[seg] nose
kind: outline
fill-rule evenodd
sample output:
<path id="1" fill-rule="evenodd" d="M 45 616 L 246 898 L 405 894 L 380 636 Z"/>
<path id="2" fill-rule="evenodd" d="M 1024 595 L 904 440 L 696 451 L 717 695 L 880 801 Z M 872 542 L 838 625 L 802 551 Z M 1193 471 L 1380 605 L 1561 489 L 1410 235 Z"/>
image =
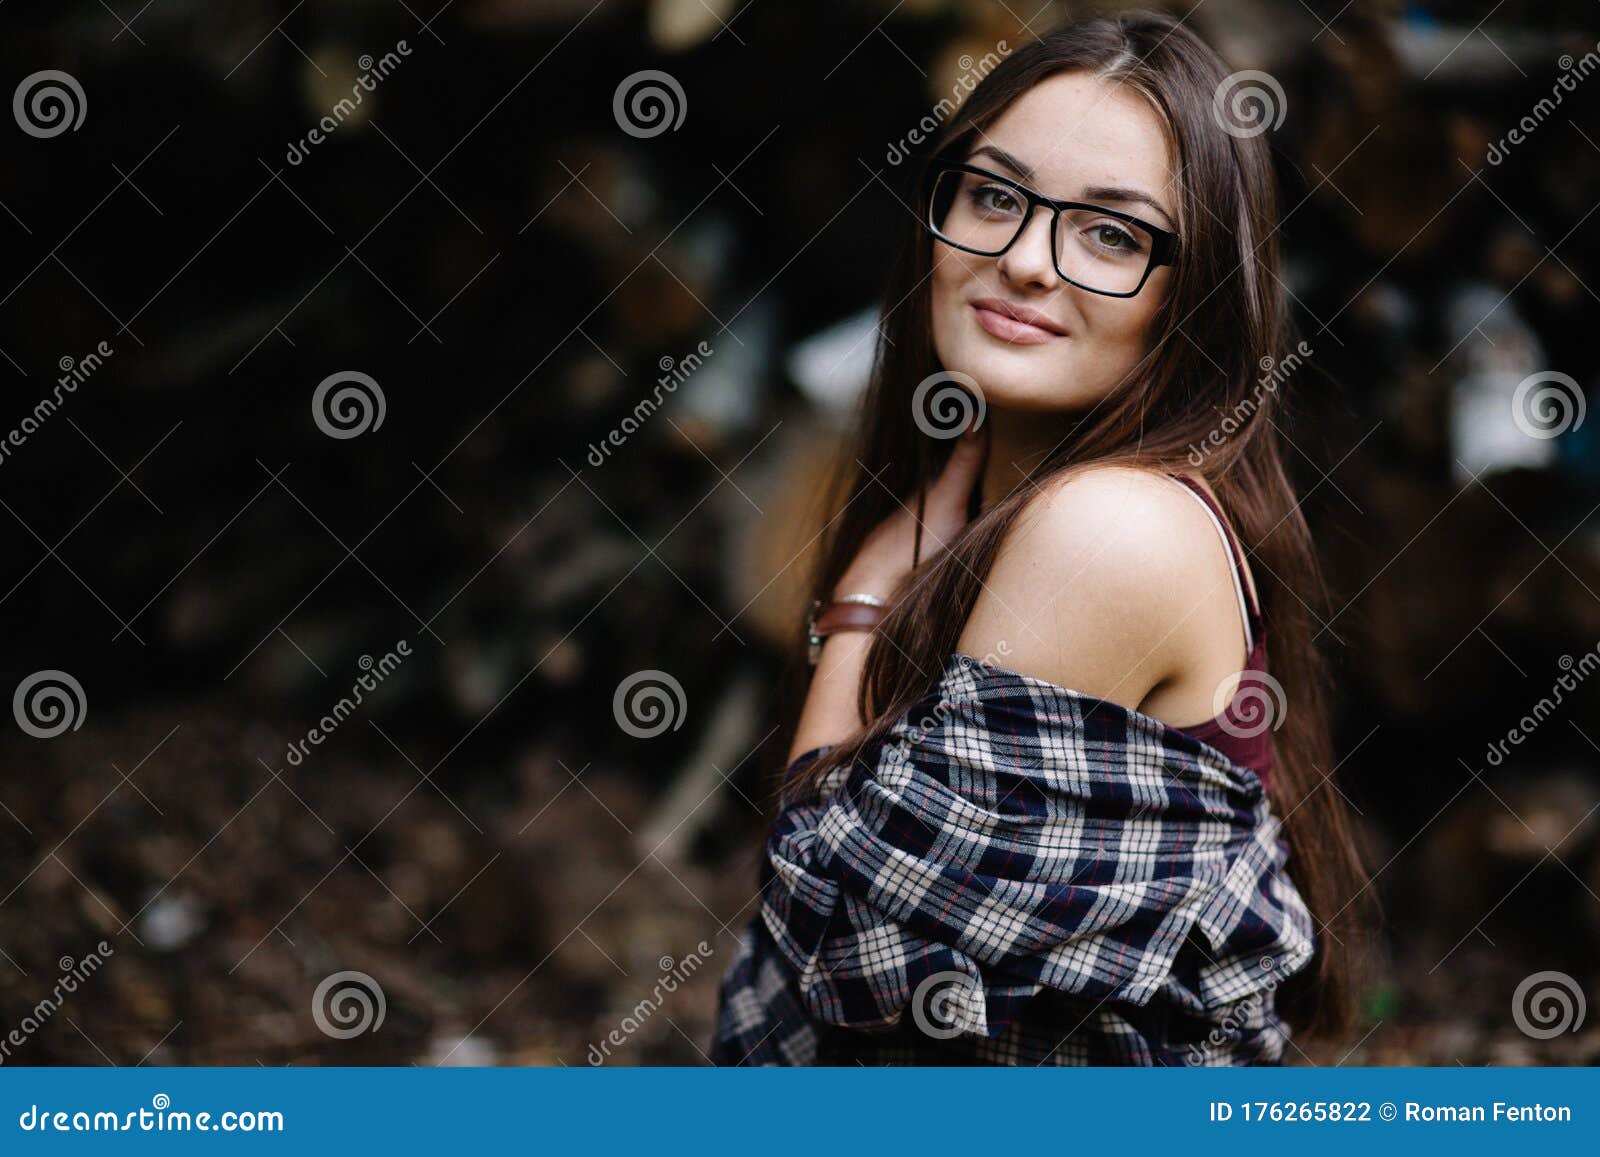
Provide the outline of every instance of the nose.
<path id="1" fill-rule="evenodd" d="M 1026 222 L 1021 233 L 998 259 L 999 270 L 1006 279 L 1020 286 L 1041 289 L 1053 289 L 1061 282 L 1054 263 L 1052 229 L 1052 215 L 1044 206 L 1036 206 Z"/>

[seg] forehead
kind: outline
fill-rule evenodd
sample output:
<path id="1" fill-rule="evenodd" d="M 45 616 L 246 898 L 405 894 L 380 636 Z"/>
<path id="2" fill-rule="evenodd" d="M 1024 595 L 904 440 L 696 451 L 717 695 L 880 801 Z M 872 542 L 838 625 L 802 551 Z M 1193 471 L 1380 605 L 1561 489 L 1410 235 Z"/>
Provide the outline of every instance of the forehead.
<path id="1" fill-rule="evenodd" d="M 1048 194 L 1067 197 L 1088 186 L 1109 185 L 1139 187 L 1166 206 L 1172 206 L 1172 163 L 1162 119 L 1144 96 L 1131 87 L 1083 73 L 1065 73 L 1040 81 L 1015 101 L 972 145 L 996 144 L 1034 169 L 1034 187 Z"/>

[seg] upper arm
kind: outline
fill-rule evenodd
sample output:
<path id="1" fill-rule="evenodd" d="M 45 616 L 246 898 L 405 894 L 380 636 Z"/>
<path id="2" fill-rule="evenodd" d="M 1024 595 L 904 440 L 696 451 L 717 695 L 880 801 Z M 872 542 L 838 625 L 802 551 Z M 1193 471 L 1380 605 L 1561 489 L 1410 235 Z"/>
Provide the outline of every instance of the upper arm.
<path id="1" fill-rule="evenodd" d="M 1206 585 L 1218 546 L 1214 527 L 1176 483 L 1132 467 L 1092 467 L 1042 489 L 1009 530 L 960 637 L 957 650 L 972 656 L 1003 655 L 998 665 L 1135 709 L 1154 688 L 1184 672 L 1206 632 L 1197 597 L 1197 574 Z"/>

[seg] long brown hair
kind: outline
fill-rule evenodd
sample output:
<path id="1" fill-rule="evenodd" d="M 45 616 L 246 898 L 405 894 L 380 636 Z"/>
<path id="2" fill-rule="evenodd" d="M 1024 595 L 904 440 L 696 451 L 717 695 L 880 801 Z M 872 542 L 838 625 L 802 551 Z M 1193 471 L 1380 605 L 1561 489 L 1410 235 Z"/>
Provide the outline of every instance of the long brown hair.
<path id="1" fill-rule="evenodd" d="M 1177 165 L 1178 224 L 1183 245 L 1168 297 L 1152 322 L 1152 349 L 1110 395 L 1074 423 L 1061 445 L 1032 471 L 1038 485 L 1092 464 L 1115 463 L 1165 470 L 1195 468 L 1208 480 L 1257 565 L 1257 586 L 1272 645 L 1272 667 L 1288 705 L 1273 739 L 1278 762 L 1271 794 L 1290 846 L 1289 871 L 1318 924 L 1317 965 L 1286 982 L 1278 996 L 1282 1014 L 1299 1033 L 1331 1039 L 1347 1037 L 1356 1024 L 1359 968 L 1372 900 L 1341 793 L 1327 781 L 1333 769 L 1325 668 L 1316 646 L 1315 623 L 1326 618 L 1327 592 L 1283 459 L 1277 425 L 1282 418 L 1283 382 L 1263 390 L 1263 369 L 1289 354 L 1294 333 L 1278 269 L 1276 184 L 1265 136 L 1224 132 L 1212 109 L 1228 69 L 1199 37 L 1164 14 L 1132 13 L 1066 25 L 1015 51 L 993 69 L 946 125 L 931 155 L 963 151 L 1018 98 L 1046 77 L 1078 70 L 1130 86 L 1150 100 L 1164 120 Z M 916 226 L 890 275 L 870 388 L 865 395 L 858 437 L 840 458 L 812 594 L 826 599 L 870 530 L 895 511 L 898 496 L 918 495 L 943 465 L 955 441 L 928 437 L 913 418 L 913 390 L 942 369 L 933 342 L 929 285 L 934 241 Z M 955 646 L 1002 540 L 1037 488 L 1025 485 L 974 518 L 944 555 L 916 565 L 870 647 L 857 706 L 869 724 L 796 775 L 789 795 L 813 792 L 828 773 L 882 740 L 897 718 L 931 688 Z M 1225 438 L 1213 435 L 1227 418 L 1237 425 Z"/>

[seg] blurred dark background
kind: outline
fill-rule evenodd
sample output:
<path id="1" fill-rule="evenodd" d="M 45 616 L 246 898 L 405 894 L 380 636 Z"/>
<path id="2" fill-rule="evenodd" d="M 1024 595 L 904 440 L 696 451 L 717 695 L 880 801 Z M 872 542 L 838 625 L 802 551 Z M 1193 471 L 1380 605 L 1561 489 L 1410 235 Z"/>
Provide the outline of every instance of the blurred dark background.
<path id="1" fill-rule="evenodd" d="M 775 0 L 369 0 L 10 2 L 0 9 L 0 60 L 14 115 L 1 125 L 0 443 L 0 688 L 14 703 L 0 731 L 0 1035 L 31 1020 L 4 1063 L 587 1063 L 612 1032 L 606 1063 L 703 1063 L 718 977 L 752 908 L 760 809 L 781 750 L 777 693 L 798 628 L 817 488 L 860 388 L 883 271 L 901 234 L 909 169 L 892 151 L 999 43 L 1124 5 L 987 0 L 783 4 Z M 1600 131 L 1600 11 L 1589 1 L 1212 0 L 1174 6 L 1238 68 L 1265 71 L 1282 87 L 1285 117 L 1271 135 L 1283 182 L 1287 279 L 1312 356 L 1291 383 L 1293 466 L 1333 584 L 1340 785 L 1355 806 L 1389 919 L 1366 1038 L 1321 1064 L 1591 1063 L 1600 1058 L 1600 1013 L 1545 1039 L 1512 1014 L 1518 985 L 1543 971 L 1600 1000 L 1600 678 L 1600 448 L 1580 411 L 1597 382 Z M 383 1023 L 343 1037 L 312 1012 L 320 983 L 356 971 L 382 991 Z M 645 69 L 666 73 L 680 123 L 646 126 L 617 109 L 618 88 Z M 1558 437 L 1512 420 L 1519 384 L 1556 373 Z M 290 753 L 372 665 L 373 690 L 319 742 Z M 341 429 L 318 384 L 349 373 L 369 407 Z M 25 100 L 30 85 L 64 92 L 83 120 L 63 127 Z M 664 717 L 640 721 L 617 695 L 641 671 Z M 91 977 L 59 990 L 103 940 L 110 950 Z"/>

